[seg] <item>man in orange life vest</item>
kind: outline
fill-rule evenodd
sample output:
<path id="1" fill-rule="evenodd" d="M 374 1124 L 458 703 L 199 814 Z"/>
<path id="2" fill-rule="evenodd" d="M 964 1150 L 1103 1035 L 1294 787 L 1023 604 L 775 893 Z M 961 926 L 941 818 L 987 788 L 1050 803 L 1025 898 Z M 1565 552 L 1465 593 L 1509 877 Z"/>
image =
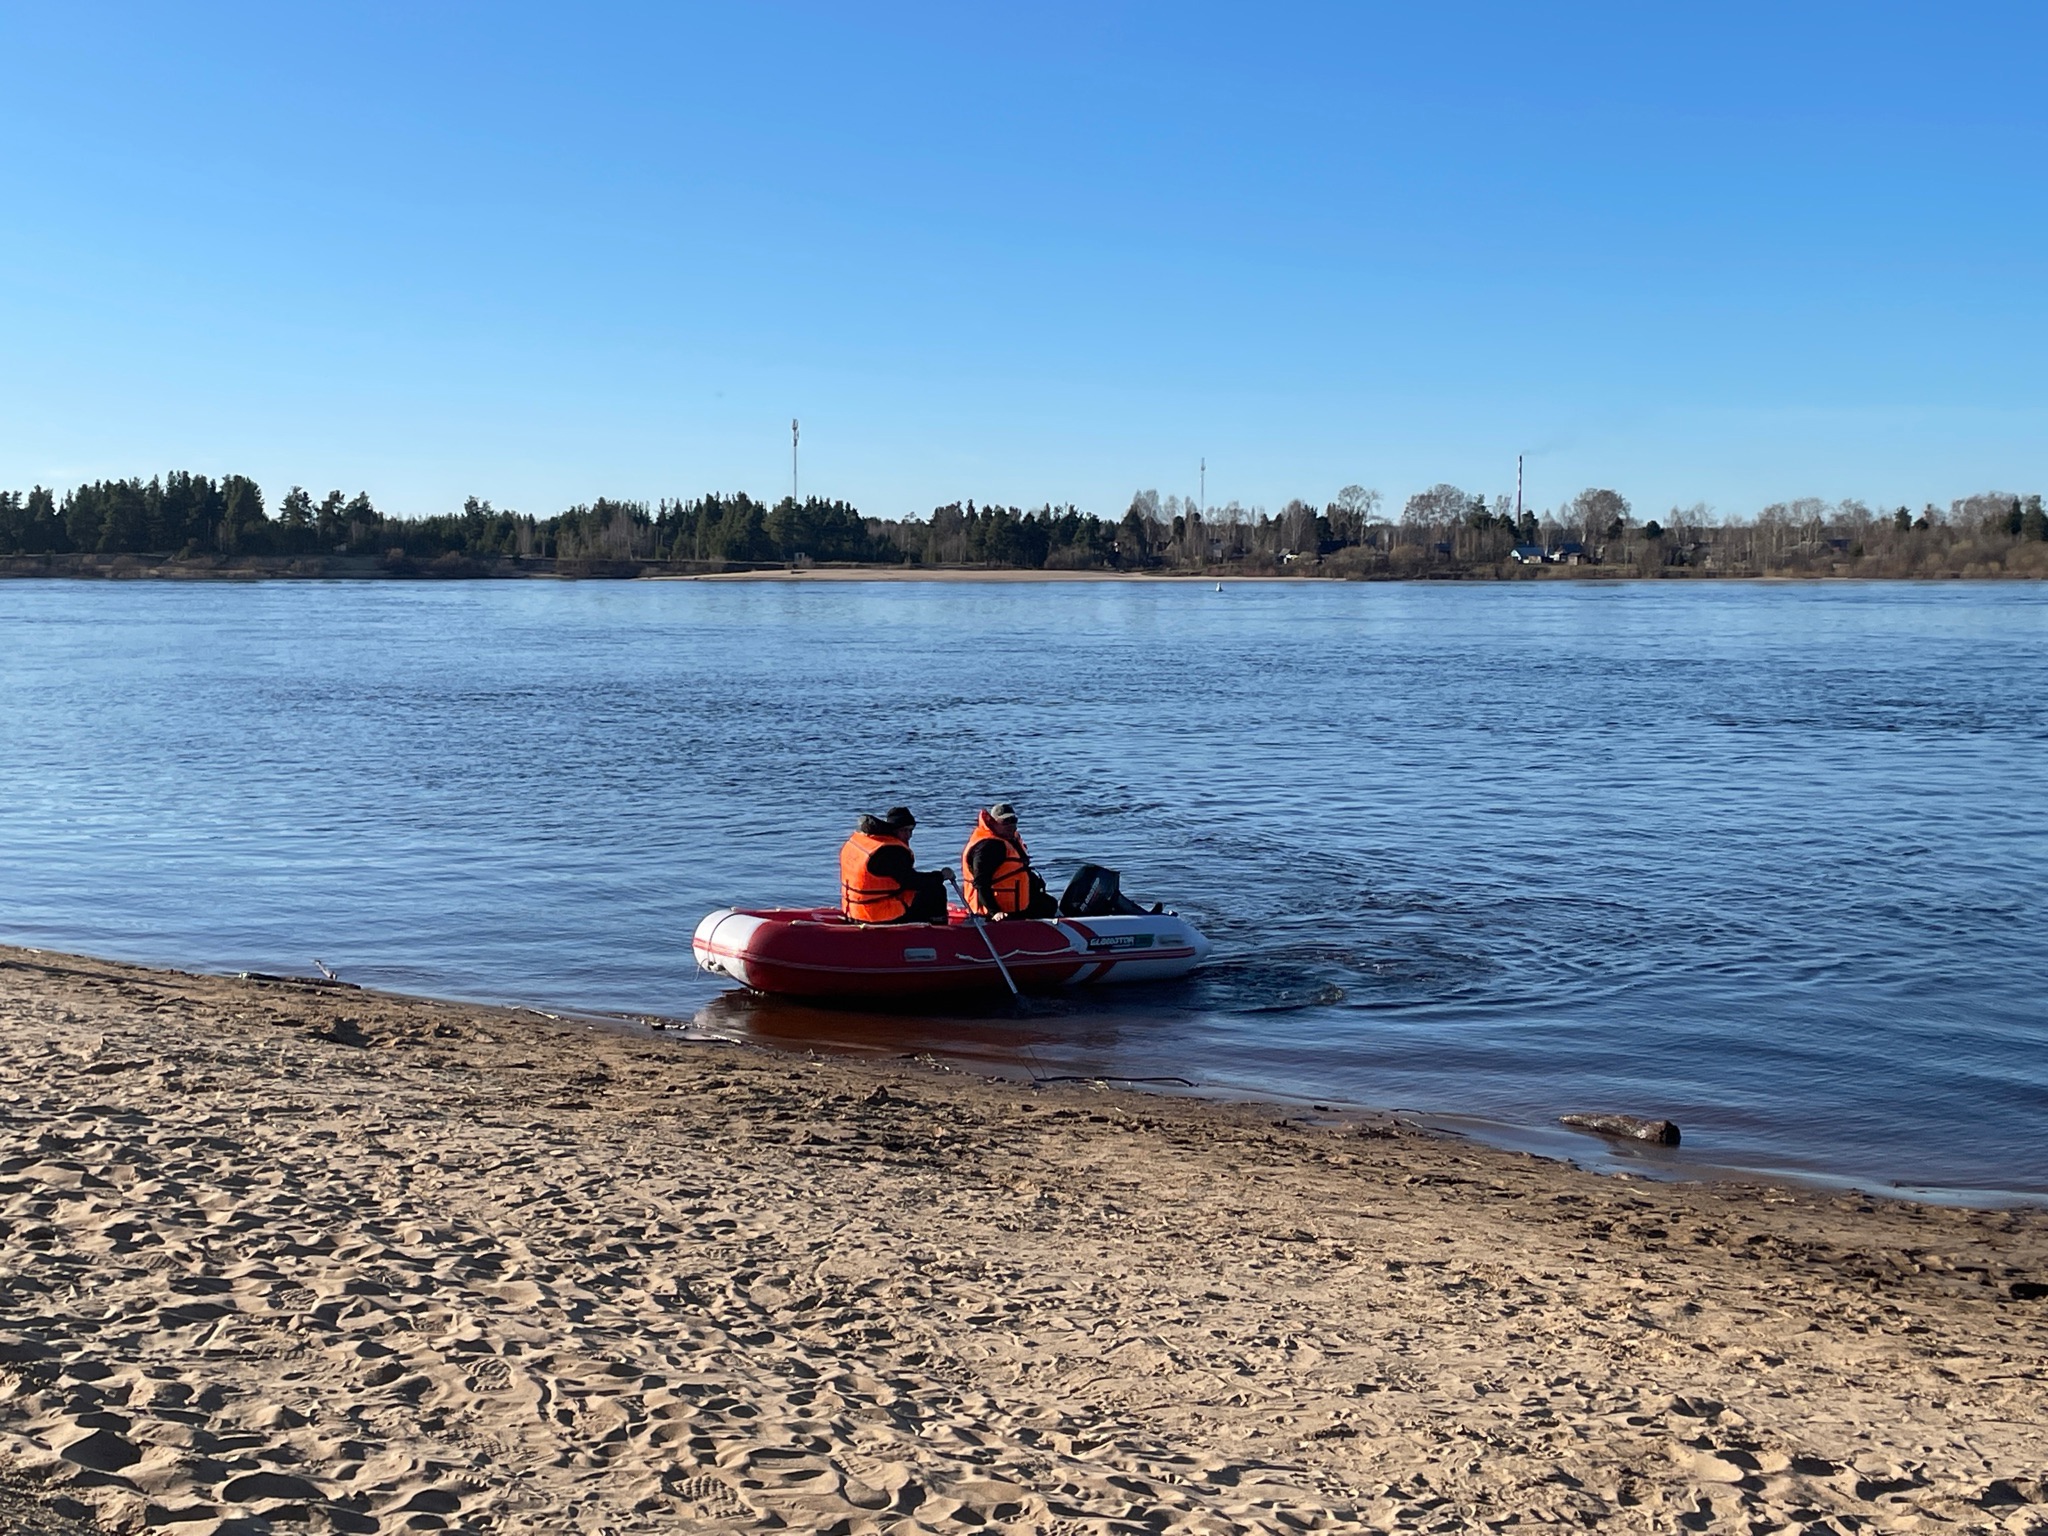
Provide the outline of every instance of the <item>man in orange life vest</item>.
<path id="1" fill-rule="evenodd" d="M 1049 895 L 1039 874 L 1031 868 L 1028 853 L 1018 833 L 1016 809 L 1007 802 L 998 802 L 981 813 L 961 857 L 964 901 L 970 910 L 996 920 L 1017 917 L 1042 918 L 1058 915 L 1058 902 Z"/>
<path id="2" fill-rule="evenodd" d="M 862 815 L 855 832 L 842 847 L 840 855 L 842 911 L 851 921 L 874 924 L 947 922 L 947 901 L 943 873 L 918 871 L 908 842 L 916 820 L 907 807 L 897 806 L 881 817 Z"/>

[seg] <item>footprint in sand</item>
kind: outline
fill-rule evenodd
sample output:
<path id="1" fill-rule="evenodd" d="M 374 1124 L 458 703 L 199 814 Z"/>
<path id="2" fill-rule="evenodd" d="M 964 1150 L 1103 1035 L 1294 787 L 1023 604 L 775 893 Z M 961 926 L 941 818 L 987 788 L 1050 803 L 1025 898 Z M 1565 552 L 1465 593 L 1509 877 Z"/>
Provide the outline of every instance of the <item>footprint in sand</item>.
<path id="1" fill-rule="evenodd" d="M 845 1472 L 872 1488 L 881 1489 L 889 1483 L 893 1473 L 895 1480 L 900 1481 L 907 1464 L 896 1460 L 884 1460 L 858 1449 L 841 1446 L 833 1451 L 834 1458 Z"/>
<path id="2" fill-rule="evenodd" d="M 505 1361 L 495 1358 L 486 1358 L 477 1362 L 472 1368 L 469 1380 L 470 1390 L 490 1393 L 508 1391 L 512 1384 L 512 1375 L 510 1367 Z"/>
<path id="3" fill-rule="evenodd" d="M 273 1307 L 288 1311 L 305 1311 L 315 1306 L 319 1300 L 318 1294 L 308 1287 L 298 1285 L 287 1285 L 274 1290 L 270 1297 Z"/>
<path id="4" fill-rule="evenodd" d="M 680 1480 L 671 1487 L 673 1495 L 689 1507 L 692 1513 L 704 1518 L 736 1519 L 751 1516 L 754 1512 L 737 1494 L 729 1484 L 718 1478 L 699 1475 Z"/>
<path id="5" fill-rule="evenodd" d="M 477 1450 L 497 1461 L 503 1461 L 518 1454 L 522 1448 L 515 1439 L 506 1434 L 466 1432 L 455 1437 L 460 1443 Z"/>

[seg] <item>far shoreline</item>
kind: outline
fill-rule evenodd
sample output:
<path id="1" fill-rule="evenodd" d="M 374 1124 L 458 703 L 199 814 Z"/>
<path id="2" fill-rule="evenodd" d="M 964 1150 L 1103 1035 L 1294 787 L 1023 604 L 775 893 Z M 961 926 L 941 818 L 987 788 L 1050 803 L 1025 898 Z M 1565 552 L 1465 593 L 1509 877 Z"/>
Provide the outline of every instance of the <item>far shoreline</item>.
<path id="1" fill-rule="evenodd" d="M 1984 570 L 1891 574 L 1848 570 L 1737 572 L 1666 566 L 1653 573 L 1617 566 L 1477 566 L 1403 571 L 1335 571 L 1309 566 L 1294 570 L 1166 569 L 1050 569 L 1029 567 L 697 562 L 570 560 L 388 562 L 368 556 L 252 557 L 229 561 L 181 560 L 165 556 L 0 556 L 0 580 L 167 583 L 374 583 L 647 581 L 785 584 L 908 583 L 1015 585 L 1069 584 L 1242 585 L 1553 585 L 1728 584 L 1817 585 L 1838 583 L 1911 585 L 2027 583 L 2048 580 L 2048 573 Z"/>
<path id="2" fill-rule="evenodd" d="M 1362 579 L 1309 574 L 1078 570 L 990 567 L 844 567 L 840 566 L 653 576 L 641 579 L 662 581 L 757 582 L 922 582 L 1008 584 L 1079 583 L 1199 584 L 1211 582 L 1277 584 L 1328 582 L 1340 583 Z"/>

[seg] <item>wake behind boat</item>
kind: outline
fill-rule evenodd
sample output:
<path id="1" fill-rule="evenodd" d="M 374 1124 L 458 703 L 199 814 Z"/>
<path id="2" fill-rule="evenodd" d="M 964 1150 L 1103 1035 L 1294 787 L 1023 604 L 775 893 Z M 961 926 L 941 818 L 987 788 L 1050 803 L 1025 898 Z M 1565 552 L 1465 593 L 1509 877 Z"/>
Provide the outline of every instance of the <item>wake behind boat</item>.
<path id="1" fill-rule="evenodd" d="M 964 908 L 951 906 L 945 923 L 862 924 L 850 921 L 837 908 L 716 909 L 700 921 L 692 940 L 698 966 L 760 992 L 795 997 L 871 997 L 1002 991 L 1010 985 L 1033 989 L 1172 979 L 1187 974 L 1206 959 L 1212 946 L 1189 922 L 1170 912 L 974 922 Z"/>

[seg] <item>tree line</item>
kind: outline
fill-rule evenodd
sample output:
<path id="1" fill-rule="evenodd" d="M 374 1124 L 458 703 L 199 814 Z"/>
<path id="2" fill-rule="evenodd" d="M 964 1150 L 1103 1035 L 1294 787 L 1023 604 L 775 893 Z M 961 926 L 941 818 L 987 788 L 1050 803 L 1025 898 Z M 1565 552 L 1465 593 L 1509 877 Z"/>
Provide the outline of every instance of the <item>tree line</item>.
<path id="1" fill-rule="evenodd" d="M 152 478 L 97 481 L 57 494 L 38 485 L 27 493 L 0 491 L 0 556 L 66 554 L 128 555 L 191 559 L 372 555 L 391 564 L 459 557 L 475 561 L 548 559 L 593 560 L 777 561 L 798 557 L 834 561 L 896 558 L 891 550 L 878 553 L 868 521 L 844 501 L 786 499 L 771 508 L 743 494 L 648 503 L 600 498 L 543 519 L 495 507 L 488 501 L 469 497 L 460 513 L 407 518 L 383 514 L 365 493 L 329 492 L 317 502 L 303 487 L 293 486 L 270 515 L 261 486 L 244 475 L 208 476 L 181 471 Z"/>
<path id="2" fill-rule="evenodd" d="M 647 502 L 601 498 L 544 518 L 496 508 L 487 500 L 468 498 L 461 512 L 405 519 L 382 513 L 365 493 L 330 492 L 320 500 L 294 485 L 271 514 L 260 486 L 246 475 L 208 476 L 181 471 L 153 478 L 97 481 L 57 494 L 39 485 L 28 492 L 0 492 L 0 556 L 97 555 L 203 560 L 272 557 L 374 556 L 388 566 L 542 560 L 589 562 L 978 564 L 1087 569 L 1151 563 L 1151 532 L 1133 512 L 1120 527 L 1067 505 L 1026 513 L 1016 508 L 956 503 L 935 509 L 928 519 L 868 519 L 843 499 L 786 497 L 771 505 L 741 492 Z"/>
<path id="3" fill-rule="evenodd" d="M 1379 492 L 1352 484 L 1323 504 L 1296 497 L 1275 511 L 1140 490 L 1119 518 L 1107 520 L 1068 504 L 1027 509 L 997 503 L 951 502 L 922 517 L 867 518 L 845 500 L 787 497 L 771 505 L 740 492 L 646 502 L 601 498 L 540 518 L 469 497 L 460 512 L 409 518 L 383 514 L 365 493 L 287 491 L 273 513 L 253 478 L 174 472 L 151 479 L 100 480 L 65 491 L 0 492 L 0 556 L 122 556 L 210 562 L 271 558 L 371 557 L 389 571 L 468 575 L 535 561 L 605 566 L 848 563 L 1080 570 L 1298 571 L 1347 576 L 1509 575 L 1543 564 L 1630 575 L 1868 574 L 1885 575 L 2048 574 L 2048 524 L 2040 494 L 1987 493 L 1915 511 L 1809 499 L 1769 505 L 1751 518 L 1716 518 L 1704 504 L 1643 520 L 1614 489 L 1591 487 L 1552 509 L 1532 509 L 1442 482 L 1412 495 L 1390 515 Z"/>

